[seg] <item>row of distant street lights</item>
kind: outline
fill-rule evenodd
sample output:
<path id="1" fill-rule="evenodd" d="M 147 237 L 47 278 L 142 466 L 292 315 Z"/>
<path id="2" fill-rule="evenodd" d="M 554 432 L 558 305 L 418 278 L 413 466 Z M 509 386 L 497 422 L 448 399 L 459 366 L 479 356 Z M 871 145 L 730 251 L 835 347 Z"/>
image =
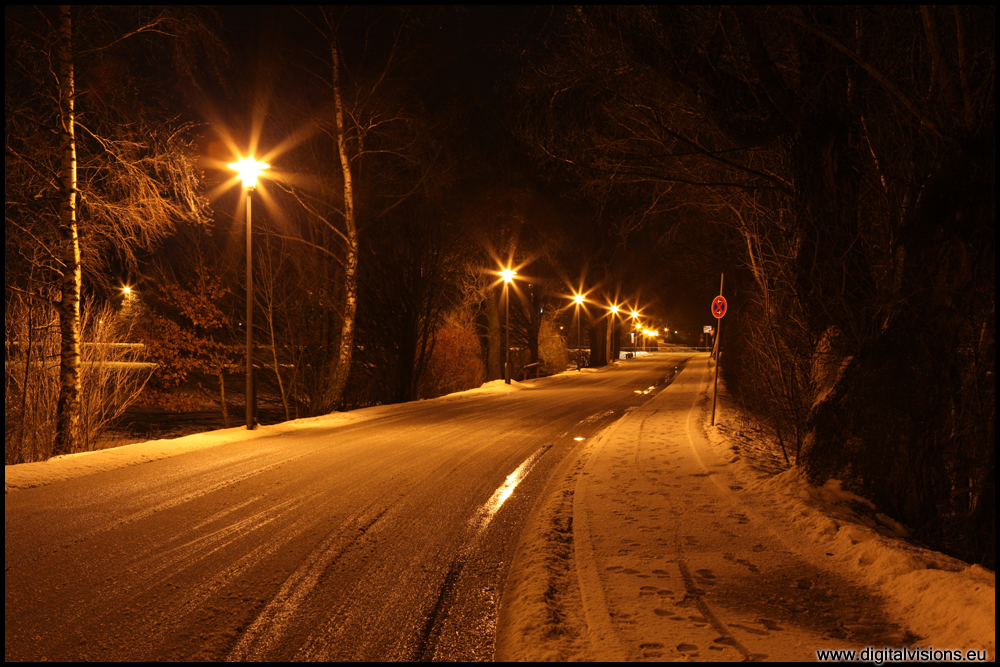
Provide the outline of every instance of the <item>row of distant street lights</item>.
<path id="1" fill-rule="evenodd" d="M 227 165 L 240 175 L 245 196 L 246 214 L 246 269 L 247 275 L 246 328 L 246 428 L 251 431 L 255 427 L 256 415 L 256 397 L 253 384 L 252 345 L 253 328 L 252 324 L 253 308 L 251 197 L 251 193 L 256 189 L 258 176 L 271 166 L 248 157 Z M 511 384 L 509 287 L 517 272 L 508 267 L 498 272 L 504 282 L 504 296 L 506 316 L 506 330 L 505 383 Z M 577 322 L 577 369 L 582 370 L 582 357 L 580 353 L 581 335 L 579 307 L 587 301 L 584 294 L 574 294 L 573 301 L 576 307 L 575 318 Z M 640 313 L 633 309 L 630 315 L 637 330 L 641 330 L 644 337 L 654 337 L 658 335 L 658 331 L 643 328 L 638 320 Z M 620 307 L 614 303 L 608 307 L 611 317 L 612 330 L 611 334 L 614 341 L 614 327 Z M 124 290 L 129 294 L 129 287 Z"/>
<path id="2" fill-rule="evenodd" d="M 504 283 L 504 296 L 506 315 L 506 347 L 505 370 L 504 375 L 506 384 L 511 384 L 510 343 L 510 330 L 509 287 L 517 272 L 508 267 L 498 272 Z M 574 317 L 576 321 L 577 335 L 577 371 L 582 370 L 581 337 L 581 329 L 580 306 L 588 300 L 583 293 L 577 293 L 572 296 L 572 300 L 575 305 Z M 629 314 L 637 332 L 643 335 L 642 346 L 645 351 L 645 338 L 655 338 L 660 334 L 658 330 L 644 328 L 639 320 L 641 313 L 633 308 Z M 611 304 L 606 306 L 611 316 L 611 340 L 615 341 L 615 324 L 621 308 L 618 304 Z"/>

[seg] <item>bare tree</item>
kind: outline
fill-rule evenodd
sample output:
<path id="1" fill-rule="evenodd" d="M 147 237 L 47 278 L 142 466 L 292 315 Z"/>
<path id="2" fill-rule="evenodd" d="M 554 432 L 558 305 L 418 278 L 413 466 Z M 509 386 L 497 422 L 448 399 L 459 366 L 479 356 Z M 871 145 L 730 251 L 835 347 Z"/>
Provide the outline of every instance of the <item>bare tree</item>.
<path id="1" fill-rule="evenodd" d="M 728 330 L 728 340 L 743 336 L 740 355 L 722 356 L 728 378 L 745 382 L 743 393 L 802 454 L 800 461 L 814 478 L 841 475 L 888 511 L 952 548 L 967 538 L 988 546 L 974 557 L 993 560 L 994 457 L 992 447 L 992 403 L 993 343 L 994 71 L 993 7 L 582 7 L 567 9 L 538 44 L 520 85 L 528 104 L 522 133 L 545 160 L 578 178 L 595 201 L 625 206 L 620 227 L 657 226 L 667 239 L 682 224 L 721 224 L 737 290 L 731 303 L 742 325 Z M 978 472 L 970 472 L 969 458 L 979 460 Z"/>
<path id="2" fill-rule="evenodd" d="M 5 286 L 57 308 L 60 326 L 60 375 L 55 454 L 79 450 L 81 407 L 80 299 L 85 275 L 95 288 L 109 282 L 101 268 L 115 258 L 134 266 L 136 251 L 161 239 L 178 220 L 202 220 L 204 205 L 187 125 L 154 118 L 133 87 L 120 85 L 138 80 L 128 74 L 128 49 L 140 47 L 140 38 L 153 35 L 176 37 L 188 28 L 171 14 L 61 6 L 56 17 L 47 7 L 6 12 L 8 75 L 5 80 L 6 248 L 18 261 L 6 271 Z M 107 68 L 116 67 L 120 81 L 109 82 Z M 77 86 L 82 74 L 86 86 Z"/>
<path id="3" fill-rule="evenodd" d="M 407 93 L 414 79 L 401 73 L 407 66 L 405 41 L 408 33 L 407 11 L 385 10 L 350 16 L 350 10 L 322 7 L 298 12 L 313 36 L 302 49 L 288 54 L 288 60 L 317 84 L 307 102 L 308 110 L 298 121 L 313 127 L 319 140 L 314 138 L 295 151 L 295 163 L 304 167 L 280 186 L 294 210 L 287 217 L 297 223 L 297 229 L 271 232 L 299 243 L 317 256 L 319 289 L 327 293 L 322 327 L 334 326 L 323 344 L 334 346 L 335 354 L 324 354 L 325 370 L 310 409 L 321 413 L 340 407 L 352 364 L 357 329 L 360 245 L 364 227 L 394 213 L 411 198 L 425 193 L 438 150 L 423 121 L 417 98 Z M 374 59 L 367 48 L 345 49 L 341 39 L 353 29 L 383 33 L 390 43 L 382 56 Z"/>

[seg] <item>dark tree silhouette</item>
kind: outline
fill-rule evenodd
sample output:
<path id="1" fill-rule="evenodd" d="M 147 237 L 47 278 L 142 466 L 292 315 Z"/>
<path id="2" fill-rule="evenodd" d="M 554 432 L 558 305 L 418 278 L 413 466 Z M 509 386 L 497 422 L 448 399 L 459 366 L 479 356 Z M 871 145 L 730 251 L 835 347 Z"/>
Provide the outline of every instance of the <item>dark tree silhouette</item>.
<path id="1" fill-rule="evenodd" d="M 814 480 L 838 475 L 937 544 L 992 563 L 994 556 L 994 333 L 994 41 L 992 7 L 660 7 L 568 9 L 537 47 L 520 85 L 527 103 L 523 134 L 543 159 L 578 178 L 595 201 L 627 201 L 620 226 L 654 225 L 668 235 L 684 224 L 722 224 L 738 292 L 727 337 L 739 352 L 722 360 L 732 390 L 798 452 Z"/>

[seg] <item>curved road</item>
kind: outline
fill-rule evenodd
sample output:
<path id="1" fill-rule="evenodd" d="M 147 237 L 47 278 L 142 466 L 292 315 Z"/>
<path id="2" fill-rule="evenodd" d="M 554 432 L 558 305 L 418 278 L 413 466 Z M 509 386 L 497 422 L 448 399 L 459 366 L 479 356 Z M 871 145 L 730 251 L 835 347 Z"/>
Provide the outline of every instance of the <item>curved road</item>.
<path id="1" fill-rule="evenodd" d="M 10 660 L 68 659 L 109 660 L 265 659 L 358 660 L 491 660 L 497 607 L 521 527 L 550 470 L 578 444 L 650 397 L 670 381 L 689 355 L 658 354 L 597 372 L 541 379 L 522 391 L 465 395 L 402 405 L 390 416 L 338 427 L 322 426 L 188 453 L 153 462 L 7 494 L 5 501 L 5 659 Z"/>

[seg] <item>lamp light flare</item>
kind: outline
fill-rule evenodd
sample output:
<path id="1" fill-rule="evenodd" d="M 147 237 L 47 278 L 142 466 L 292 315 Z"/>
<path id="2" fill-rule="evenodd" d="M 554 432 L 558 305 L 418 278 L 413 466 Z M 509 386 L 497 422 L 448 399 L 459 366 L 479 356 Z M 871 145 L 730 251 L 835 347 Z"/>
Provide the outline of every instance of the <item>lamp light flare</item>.
<path id="1" fill-rule="evenodd" d="M 620 309 L 618 305 L 611 305 L 609 309 L 612 314 L 616 314 L 618 313 Z"/>
<path id="2" fill-rule="evenodd" d="M 573 296 L 573 298 L 574 302 L 578 305 L 582 304 L 584 302 L 585 298 L 583 294 L 577 294 Z"/>
<path id="3" fill-rule="evenodd" d="M 513 277 L 518 273 L 508 268 L 499 272 L 499 274 L 506 283 L 510 283 L 513 281 Z"/>
<path id="4" fill-rule="evenodd" d="M 263 170 L 270 168 L 270 165 L 260 162 L 248 157 L 227 165 L 238 173 L 242 179 L 242 188 L 255 188 L 257 184 L 257 178 Z"/>

